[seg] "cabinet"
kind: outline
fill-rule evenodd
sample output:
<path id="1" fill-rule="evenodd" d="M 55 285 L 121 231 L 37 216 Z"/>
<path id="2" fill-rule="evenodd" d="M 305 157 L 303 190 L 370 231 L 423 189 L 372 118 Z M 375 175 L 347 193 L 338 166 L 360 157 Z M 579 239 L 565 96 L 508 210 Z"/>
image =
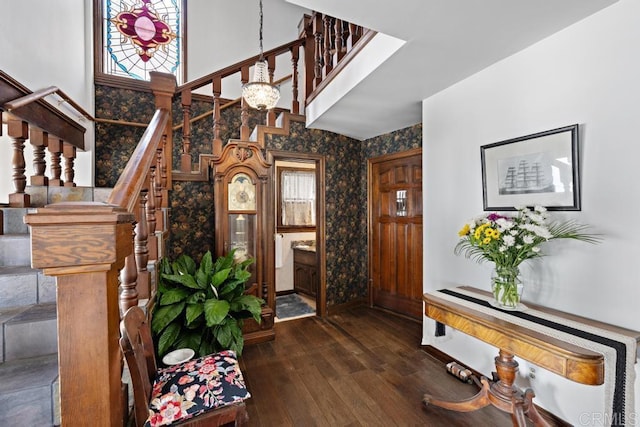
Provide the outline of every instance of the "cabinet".
<path id="1" fill-rule="evenodd" d="M 315 251 L 303 250 L 294 248 L 294 290 L 315 297 L 317 292 L 318 284 L 317 264 Z"/>

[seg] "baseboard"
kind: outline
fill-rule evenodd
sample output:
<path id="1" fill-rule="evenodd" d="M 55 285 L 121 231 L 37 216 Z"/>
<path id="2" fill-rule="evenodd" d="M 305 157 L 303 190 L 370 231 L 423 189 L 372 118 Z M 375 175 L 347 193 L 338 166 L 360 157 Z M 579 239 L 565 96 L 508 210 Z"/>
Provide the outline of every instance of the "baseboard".
<path id="1" fill-rule="evenodd" d="M 477 371 L 438 349 L 430 345 L 424 345 L 420 347 L 428 354 L 445 365 L 450 362 L 455 362 L 469 369 L 477 378 L 481 378 L 484 375 Z M 571 424 L 563 420 L 554 414 L 536 405 L 535 407 L 540 414 L 550 425 L 562 427 L 571 427 Z"/>
<path id="2" fill-rule="evenodd" d="M 291 289 L 291 290 L 278 291 L 276 292 L 276 296 L 281 296 L 296 293 L 295 290 Z"/>
<path id="3" fill-rule="evenodd" d="M 367 304 L 367 298 L 357 298 L 346 303 L 327 306 L 327 315 L 332 315 L 340 313 L 356 307 L 362 306 Z"/>

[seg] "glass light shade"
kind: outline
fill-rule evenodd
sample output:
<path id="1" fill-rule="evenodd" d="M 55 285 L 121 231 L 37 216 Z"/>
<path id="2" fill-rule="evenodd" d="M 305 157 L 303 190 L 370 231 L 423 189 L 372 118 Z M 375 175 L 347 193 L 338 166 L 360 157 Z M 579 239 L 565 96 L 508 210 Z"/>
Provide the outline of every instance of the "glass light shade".
<path id="1" fill-rule="evenodd" d="M 275 107 L 280 97 L 279 89 L 275 86 L 269 83 L 267 65 L 266 61 L 259 61 L 255 63 L 254 80 L 242 86 L 242 95 L 248 104 L 253 108 L 260 110 L 267 110 Z"/>

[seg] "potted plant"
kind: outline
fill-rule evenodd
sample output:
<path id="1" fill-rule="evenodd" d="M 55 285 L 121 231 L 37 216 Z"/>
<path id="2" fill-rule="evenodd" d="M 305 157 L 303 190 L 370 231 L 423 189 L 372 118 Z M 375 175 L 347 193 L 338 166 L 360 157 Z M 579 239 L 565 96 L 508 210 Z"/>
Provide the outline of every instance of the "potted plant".
<path id="1" fill-rule="evenodd" d="M 161 261 L 158 288 L 158 302 L 153 313 L 152 328 L 158 353 L 160 357 L 172 350 L 180 348 L 191 348 L 200 356 L 226 349 L 230 349 L 241 355 L 244 344 L 242 329 L 243 319 L 252 317 L 256 322 L 261 323 L 261 307 L 265 302 L 256 296 L 245 294 L 245 284 L 252 274 L 247 269 L 255 260 L 249 259 L 240 262 L 234 261 L 234 250 L 213 262 L 210 251 L 206 252 L 198 266 L 192 258 L 183 254 L 171 263 L 165 258 Z"/>

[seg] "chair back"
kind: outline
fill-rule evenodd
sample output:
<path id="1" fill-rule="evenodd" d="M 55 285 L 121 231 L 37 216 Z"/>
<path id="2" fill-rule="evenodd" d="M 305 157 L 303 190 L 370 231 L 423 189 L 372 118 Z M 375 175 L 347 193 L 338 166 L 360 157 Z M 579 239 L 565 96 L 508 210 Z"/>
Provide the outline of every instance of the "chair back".
<path id="1" fill-rule="evenodd" d="M 145 312 L 137 305 L 127 310 L 121 322 L 121 333 L 120 346 L 126 360 L 132 381 L 134 399 L 135 426 L 143 426 L 149 414 L 149 401 L 153 384 L 156 374 L 157 368 L 151 332 Z"/>

